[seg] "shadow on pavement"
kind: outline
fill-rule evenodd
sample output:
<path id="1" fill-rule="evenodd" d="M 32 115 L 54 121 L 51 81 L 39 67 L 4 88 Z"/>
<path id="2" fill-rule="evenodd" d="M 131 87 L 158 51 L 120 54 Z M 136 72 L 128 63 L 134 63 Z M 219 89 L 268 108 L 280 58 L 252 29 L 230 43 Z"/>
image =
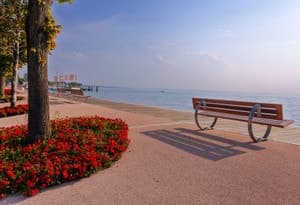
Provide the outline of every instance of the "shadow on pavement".
<path id="1" fill-rule="evenodd" d="M 229 139 L 224 138 L 219 136 L 209 134 L 196 130 L 192 130 L 184 128 L 175 128 L 174 131 L 166 130 L 162 129 L 142 132 L 141 133 L 147 136 L 178 148 L 194 155 L 202 157 L 213 161 L 217 161 L 225 158 L 237 155 L 246 153 L 247 150 L 258 151 L 265 149 L 265 148 L 249 143 L 241 142 Z"/>

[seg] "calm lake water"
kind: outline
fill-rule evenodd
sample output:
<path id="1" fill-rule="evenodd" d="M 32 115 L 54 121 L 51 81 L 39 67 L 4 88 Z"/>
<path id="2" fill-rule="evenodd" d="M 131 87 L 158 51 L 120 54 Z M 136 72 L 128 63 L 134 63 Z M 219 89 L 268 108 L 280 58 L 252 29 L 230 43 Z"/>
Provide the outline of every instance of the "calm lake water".
<path id="1" fill-rule="evenodd" d="M 203 97 L 212 98 L 229 99 L 245 101 L 263 102 L 278 103 L 283 104 L 284 112 L 284 118 L 296 120 L 294 124 L 300 126 L 300 96 L 279 96 L 268 94 L 253 94 L 238 92 L 230 92 L 208 91 L 191 90 L 155 89 L 124 88 L 116 87 L 101 87 L 99 88 L 99 92 L 85 91 L 86 95 L 89 95 L 98 98 L 106 99 L 115 101 L 159 107 L 187 111 L 193 111 L 191 100 L 192 97 Z"/>

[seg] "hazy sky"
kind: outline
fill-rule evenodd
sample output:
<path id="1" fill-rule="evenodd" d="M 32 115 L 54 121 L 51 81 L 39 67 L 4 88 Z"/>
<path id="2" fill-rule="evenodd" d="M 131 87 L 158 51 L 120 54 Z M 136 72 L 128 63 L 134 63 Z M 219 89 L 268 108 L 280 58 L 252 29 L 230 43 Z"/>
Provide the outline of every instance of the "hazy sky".
<path id="1" fill-rule="evenodd" d="M 57 41 L 57 48 L 50 57 L 49 70 L 50 80 L 58 73 L 62 74 L 77 73 L 80 82 L 99 85 L 153 88 L 173 88 L 209 90 L 228 90 L 274 92 L 286 92 L 297 93 L 300 89 L 300 0 L 294 0 L 129 0 L 76 0 L 72 5 L 54 5 L 54 13 L 59 23 L 63 25 L 63 30 Z"/>

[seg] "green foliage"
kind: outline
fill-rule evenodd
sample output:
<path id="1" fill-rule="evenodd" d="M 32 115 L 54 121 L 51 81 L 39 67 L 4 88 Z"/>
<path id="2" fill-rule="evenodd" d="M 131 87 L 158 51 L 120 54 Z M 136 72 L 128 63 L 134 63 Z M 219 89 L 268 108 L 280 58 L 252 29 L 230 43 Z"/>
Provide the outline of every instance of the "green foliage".
<path id="1" fill-rule="evenodd" d="M 13 70 L 13 63 L 16 57 L 14 55 L 17 49 L 19 54 L 18 59 L 19 57 L 18 67 L 21 68 L 26 62 L 26 41 L 25 24 L 25 20 L 27 12 L 27 5 L 26 1 L 18 0 L 13 1 L 9 0 L 0 0 L 0 34 L 1 38 L 0 39 L 0 60 L 1 58 L 0 67 L 0 75 L 5 75 Z"/>
<path id="2" fill-rule="evenodd" d="M 18 84 L 21 84 L 21 86 L 24 82 L 24 78 L 18 77 Z"/>
<path id="3" fill-rule="evenodd" d="M 49 50 L 54 50 L 56 46 L 55 40 L 58 35 L 60 32 L 62 28 L 62 26 L 56 24 L 56 20 L 54 18 L 52 14 L 51 9 L 49 9 L 49 11 L 48 15 L 46 19 L 45 28 L 44 28 L 47 35 L 47 43 Z M 58 0 L 58 3 L 71 3 L 74 1 L 72 0 Z"/>
<path id="4" fill-rule="evenodd" d="M 51 86 L 55 86 L 56 84 L 56 82 L 52 81 L 48 81 L 48 85 Z"/>
<path id="5" fill-rule="evenodd" d="M 60 32 L 62 28 L 62 26 L 61 25 L 57 25 L 55 20 L 51 12 L 51 10 L 49 10 L 48 16 L 47 16 L 44 29 L 45 32 L 47 37 L 47 45 L 49 50 L 54 50 L 56 46 L 55 40 L 58 35 Z"/>
<path id="6" fill-rule="evenodd" d="M 74 82 L 72 82 L 70 83 L 71 87 L 81 87 L 82 85 L 82 83 Z"/>
<path id="7" fill-rule="evenodd" d="M 25 20 L 27 16 L 28 8 L 28 0 L 13 0 L 15 1 L 7 0 L 0 0 L 0 37 L 0 55 L 9 55 L 13 56 L 13 52 L 15 51 L 16 47 L 16 43 L 19 43 L 19 58 L 20 56 L 19 64 L 19 68 L 23 67 L 23 66 L 27 61 L 27 57 L 25 24 Z M 46 40 L 47 46 L 49 51 L 54 50 L 56 46 L 55 40 L 57 36 L 61 30 L 62 26 L 57 24 L 51 12 L 51 8 L 48 9 L 49 12 L 45 20 L 44 25 L 44 31 L 46 35 Z M 58 0 L 58 3 L 71 3 L 73 0 Z M 39 0 L 39 3 L 41 6 L 45 6 L 45 0 Z M 38 52 L 38 48 L 31 48 L 32 53 Z M 46 63 L 44 59 L 40 59 L 40 64 Z M 1 65 L 0 76 L 1 74 L 1 70 L 7 70 L 7 66 L 3 69 Z M 6 66 L 9 64 L 12 68 L 12 63 L 7 63 Z M 9 59 L 12 61 L 15 59 L 11 58 Z"/>
<path id="8" fill-rule="evenodd" d="M 8 53 L 12 55 L 13 52 L 16 48 L 15 44 L 20 42 L 20 46 L 22 51 L 21 53 L 24 54 L 26 50 L 26 41 L 25 24 L 25 20 L 27 13 L 27 3 L 24 1 L 19 0 L 13 1 L 4 0 L 0 0 L 0 4 L 1 8 L 0 12 L 0 16 L 4 18 L 0 20 L 0 29 L 1 37 L 0 41 L 1 47 L 1 52 L 3 53 L 4 52 Z M 21 55 L 25 57 L 27 55 Z"/>
<path id="9" fill-rule="evenodd" d="M 59 3 L 72 3 L 74 1 L 72 0 L 58 0 Z"/>
<path id="10" fill-rule="evenodd" d="M 62 26 L 57 24 L 57 23 L 51 12 L 51 7 L 47 8 L 46 2 L 42 0 L 39 0 L 39 4 L 42 8 L 44 5 L 45 9 L 48 9 L 48 13 L 44 23 L 44 27 L 43 30 L 45 34 L 46 38 L 46 42 L 48 50 L 49 51 L 51 51 L 55 49 L 56 48 L 56 44 L 55 40 L 62 28 Z M 72 0 L 58 0 L 58 3 L 71 3 L 74 1 Z M 30 51 L 34 53 L 39 53 L 39 48 L 31 48 Z M 42 64 L 46 64 L 47 62 L 47 60 L 45 59 L 39 58 L 39 63 Z"/>
<path id="11" fill-rule="evenodd" d="M 10 74 L 11 73 L 12 61 L 12 56 L 3 53 L 2 55 L 0 52 L 0 76 L 6 76 Z"/>

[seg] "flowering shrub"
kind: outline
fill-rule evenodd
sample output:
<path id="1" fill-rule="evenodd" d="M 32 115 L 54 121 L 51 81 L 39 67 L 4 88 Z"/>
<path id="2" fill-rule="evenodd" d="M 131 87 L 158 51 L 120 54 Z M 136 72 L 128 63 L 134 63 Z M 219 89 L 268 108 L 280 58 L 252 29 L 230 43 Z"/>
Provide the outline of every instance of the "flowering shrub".
<path id="1" fill-rule="evenodd" d="M 27 104 L 23 104 L 21 105 L 16 105 L 18 106 L 11 108 L 13 107 L 6 107 L 0 108 L 0 118 L 3 117 L 16 115 L 21 114 L 27 113 L 28 111 L 28 106 Z"/>
<path id="2" fill-rule="evenodd" d="M 120 158 L 122 152 L 126 150 L 129 144 L 128 133 L 128 125 L 123 121 L 119 119 L 107 119 L 96 116 L 87 118 L 80 117 L 55 120 L 51 121 L 51 135 L 46 139 L 38 141 L 34 144 L 26 145 L 25 138 L 28 134 L 26 125 L 10 127 L 5 129 L 0 129 L 0 198 L 4 197 L 8 194 L 22 193 L 28 196 L 34 195 L 44 188 L 79 178 L 86 177 L 100 169 L 108 168 L 112 163 Z"/>
<path id="3" fill-rule="evenodd" d="M 6 95 L 10 95 L 11 93 L 11 88 L 5 88 L 4 91 L 5 96 Z"/>

